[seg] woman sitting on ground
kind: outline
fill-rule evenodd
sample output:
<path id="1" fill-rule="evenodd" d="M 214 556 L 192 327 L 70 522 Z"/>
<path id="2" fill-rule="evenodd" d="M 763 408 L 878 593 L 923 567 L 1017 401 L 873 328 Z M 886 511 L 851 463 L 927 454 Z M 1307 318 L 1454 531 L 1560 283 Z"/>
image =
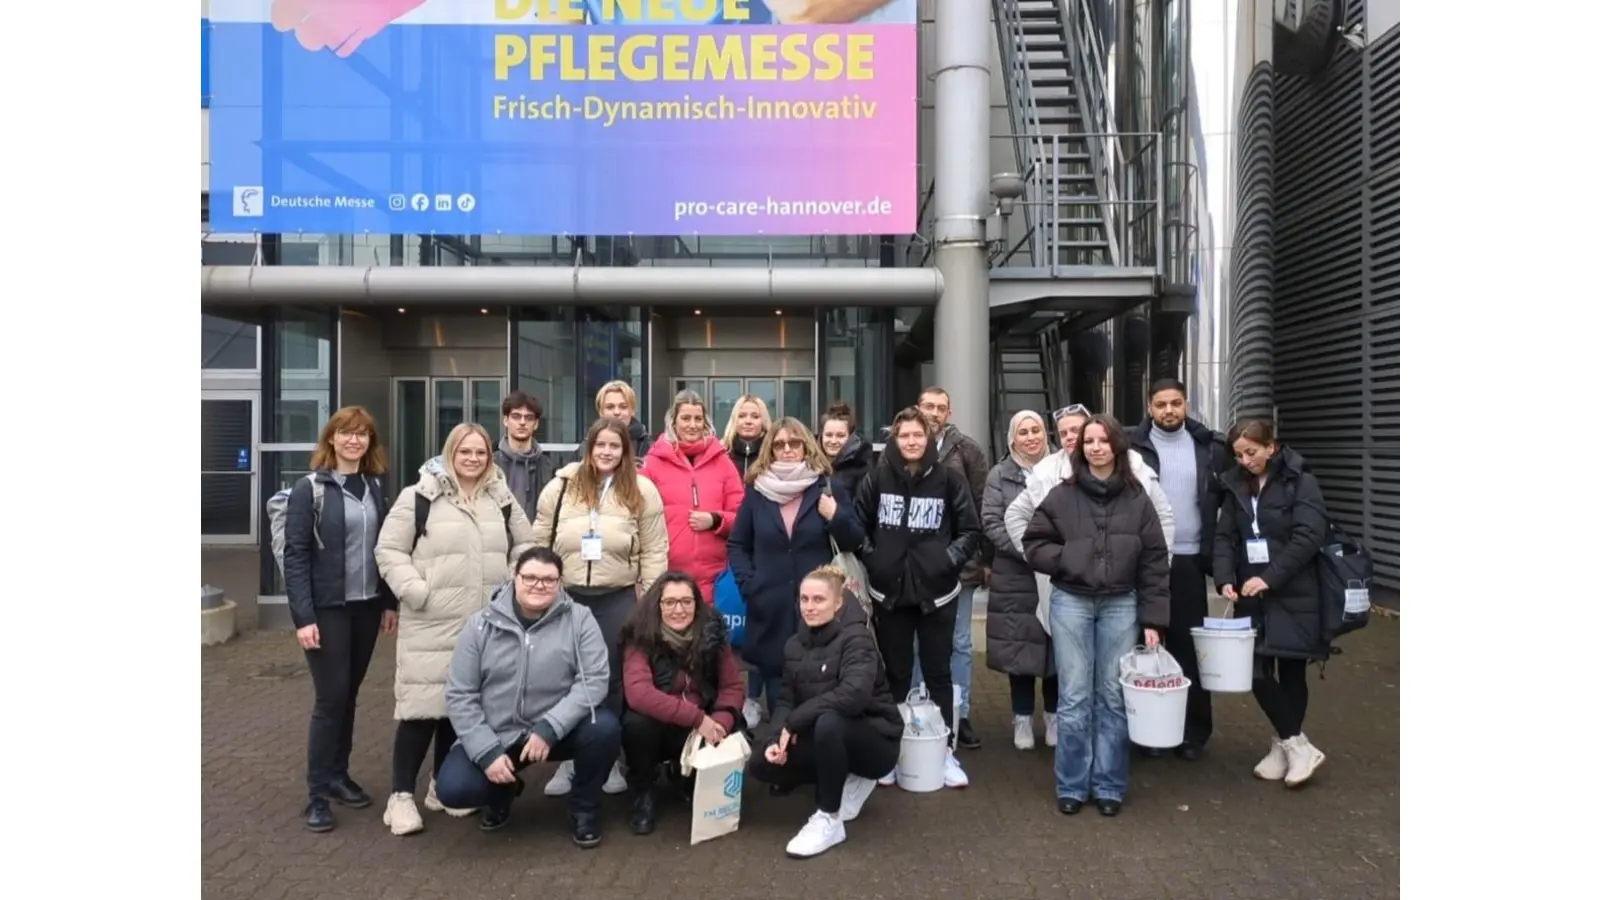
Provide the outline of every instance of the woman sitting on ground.
<path id="1" fill-rule="evenodd" d="M 691 731 L 699 733 L 709 744 L 718 744 L 742 724 L 741 711 L 747 691 L 722 618 L 712 605 L 705 602 L 692 575 L 672 570 L 659 578 L 633 611 L 621 633 L 624 693 L 627 708 L 623 720 L 623 746 L 629 787 L 633 794 L 632 829 L 638 835 L 650 834 L 655 826 L 654 788 L 662 761 L 677 763 Z"/>
<path id="2" fill-rule="evenodd" d="M 878 782 L 896 767 L 904 725 L 889 689 L 886 673 L 863 604 L 845 590 L 846 572 L 830 565 L 813 570 L 800 584 L 799 608 L 804 627 L 787 642 L 781 692 L 773 716 L 771 743 L 750 759 L 749 770 L 753 778 L 785 788 L 815 783 L 817 810 L 785 850 L 793 858 L 813 857 L 846 840 L 844 823 L 855 819 Z"/>

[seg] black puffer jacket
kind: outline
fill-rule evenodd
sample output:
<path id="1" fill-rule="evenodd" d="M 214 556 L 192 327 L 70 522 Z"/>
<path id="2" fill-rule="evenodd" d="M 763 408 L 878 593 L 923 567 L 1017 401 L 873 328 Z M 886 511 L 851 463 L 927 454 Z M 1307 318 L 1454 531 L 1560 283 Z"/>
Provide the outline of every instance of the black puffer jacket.
<path id="1" fill-rule="evenodd" d="M 852 497 L 856 495 L 859 484 L 870 468 L 872 449 L 858 433 L 852 433 L 837 455 L 831 461 L 834 473 L 832 476 L 836 491 L 841 488 Z"/>
<path id="2" fill-rule="evenodd" d="M 1033 569 L 1048 576 L 1056 588 L 1071 594 L 1094 597 L 1133 593 L 1137 594 L 1139 621 L 1144 627 L 1166 629 L 1170 617 L 1169 560 L 1166 542 L 1155 507 L 1148 494 L 1117 476 L 1103 482 L 1080 466 L 1070 479 L 1052 488 L 1039 505 L 1022 538 L 1025 556 Z"/>
<path id="3" fill-rule="evenodd" d="M 739 473 L 741 481 L 746 481 L 749 468 L 759 455 L 765 436 L 764 434 L 753 439 L 747 439 L 736 435 L 726 446 L 727 454 L 732 460 Z"/>
<path id="4" fill-rule="evenodd" d="M 1330 650 L 1323 636 L 1316 557 L 1328 530 L 1323 496 L 1315 477 L 1300 454 L 1281 444 L 1267 466 L 1267 479 L 1253 507 L 1249 472 L 1237 465 L 1222 476 L 1224 494 L 1213 553 L 1214 580 L 1219 591 L 1228 584 L 1237 589 L 1252 577 L 1260 576 L 1269 589 L 1255 598 L 1240 598 L 1235 607 L 1236 615 L 1251 617 L 1257 632 L 1257 653 L 1266 656 L 1316 660 L 1326 659 Z M 1260 566 L 1248 563 L 1246 541 L 1256 536 L 1251 523 L 1256 522 L 1267 543 L 1269 563 Z"/>
<path id="5" fill-rule="evenodd" d="M 797 736 L 809 733 L 822 713 L 833 713 L 847 719 L 865 719 L 878 734 L 897 739 L 903 735 L 904 725 L 889 688 L 885 670 L 865 612 L 858 600 L 848 593 L 838 616 L 820 628 L 803 627 L 786 645 L 781 692 L 773 714 L 773 734 L 784 727 Z"/>
<path id="6" fill-rule="evenodd" d="M 994 549 L 987 615 L 986 661 L 989 668 L 1008 674 L 1047 677 L 1054 674 L 1054 658 L 1050 637 L 1037 617 L 1037 608 L 1040 598 L 1034 569 L 1017 550 L 1006 530 L 1004 513 L 1025 487 L 1028 473 L 1014 458 L 1008 457 L 990 471 L 983 494 L 981 514 L 985 534 Z"/>
<path id="7" fill-rule="evenodd" d="M 959 577 L 963 566 L 978 552 L 981 541 L 981 523 L 972 494 L 957 471 L 926 458 L 917 472 L 911 472 L 893 440 L 886 447 L 880 461 L 860 483 L 854 506 L 867 538 L 860 552 L 873 601 L 889 608 L 918 606 L 928 613 L 956 599 L 961 587 Z"/>

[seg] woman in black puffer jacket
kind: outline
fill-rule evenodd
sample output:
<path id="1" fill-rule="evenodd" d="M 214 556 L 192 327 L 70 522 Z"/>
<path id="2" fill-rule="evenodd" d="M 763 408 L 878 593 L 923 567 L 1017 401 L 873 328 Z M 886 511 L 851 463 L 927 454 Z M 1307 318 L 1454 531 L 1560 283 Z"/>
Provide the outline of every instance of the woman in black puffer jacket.
<path id="1" fill-rule="evenodd" d="M 859 483 L 869 470 L 872 462 L 872 448 L 855 429 L 857 424 L 850 405 L 837 400 L 825 412 L 820 422 L 817 437 L 822 450 L 828 457 L 833 469 L 832 480 L 836 488 L 853 497 Z"/>
<path id="2" fill-rule="evenodd" d="M 1239 464 L 1222 475 L 1224 490 L 1212 560 L 1215 584 L 1225 599 L 1236 603 L 1235 615 L 1250 617 L 1257 632 L 1254 695 L 1276 731 L 1276 740 L 1254 771 L 1258 778 L 1283 781 L 1291 788 L 1304 784 L 1326 756 L 1309 742 L 1301 731 L 1308 706 L 1307 662 L 1328 659 L 1329 643 L 1323 633 L 1316 559 L 1328 528 L 1323 497 L 1316 479 L 1299 453 L 1277 443 L 1273 426 L 1265 420 L 1243 420 L 1231 429 L 1227 439 Z"/>
<path id="3" fill-rule="evenodd" d="M 799 604 L 804 627 L 786 645 L 782 690 L 774 713 L 772 742 L 750 759 L 750 775 L 782 789 L 814 782 L 818 809 L 786 848 L 790 857 L 817 856 L 845 839 L 844 822 L 855 819 L 873 789 L 897 764 L 903 721 L 891 695 L 883 664 L 862 603 L 845 589 L 846 572 L 834 566 L 822 566 L 801 582 Z"/>
<path id="4" fill-rule="evenodd" d="M 1128 441 L 1121 426 L 1109 416 L 1092 416 L 1085 424 L 1073 456 L 1071 478 L 1048 490 L 1022 536 L 1023 552 L 1033 568 L 1051 579 L 1050 623 L 1059 681 L 1058 740 L 1055 757 L 1057 808 L 1062 814 L 1076 815 L 1092 793 L 1101 815 L 1114 816 L 1121 810 L 1129 780 L 1127 719 L 1120 682 L 1120 659 L 1136 647 L 1142 625 L 1144 645 L 1155 646 L 1170 617 L 1168 549 L 1156 507 L 1131 466 Z"/>

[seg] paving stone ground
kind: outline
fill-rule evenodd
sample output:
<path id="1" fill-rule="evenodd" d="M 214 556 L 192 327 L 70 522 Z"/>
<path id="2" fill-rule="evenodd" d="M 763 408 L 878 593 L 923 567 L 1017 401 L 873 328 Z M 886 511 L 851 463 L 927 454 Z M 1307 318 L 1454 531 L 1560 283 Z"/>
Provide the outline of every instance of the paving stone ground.
<path id="1" fill-rule="evenodd" d="M 1384 898 L 1399 897 L 1399 621 L 1375 618 L 1367 629 L 1344 639 L 1346 650 L 1313 685 L 1307 733 L 1330 757 L 1312 784 L 1297 792 L 1252 779 L 1250 770 L 1265 750 L 1270 732 L 1249 694 L 1215 696 L 1217 731 L 1203 762 L 1135 758 L 1128 804 L 1119 818 L 1106 820 L 1089 810 L 1072 819 L 1056 814 L 1050 758 L 1043 746 L 1025 754 L 1010 747 L 1007 682 L 979 665 L 973 717 L 986 746 L 961 753 L 973 786 L 924 796 L 879 788 L 841 846 L 813 860 L 788 860 L 782 848 L 812 810 L 807 792 L 777 799 L 756 788 L 748 792 L 739 833 L 691 849 L 686 807 L 669 805 L 656 834 L 640 838 L 626 831 L 624 798 L 606 798 L 606 843 L 592 852 L 576 849 L 566 835 L 561 804 L 537 791 L 549 769 L 525 769 L 531 789 L 515 806 L 512 826 L 488 836 L 474 822 L 425 812 L 426 832 L 395 838 L 380 823 L 388 787 L 392 728 L 393 638 L 381 642 L 362 696 L 352 774 L 376 799 L 366 811 L 337 810 L 338 829 L 318 836 L 302 829 L 304 745 L 312 689 L 301 655 L 289 633 L 258 633 L 203 651 L 202 880 L 208 900 L 491 898 L 570 897 L 585 900 L 803 898 L 997 900 L 1136 898 L 1247 900 Z"/>

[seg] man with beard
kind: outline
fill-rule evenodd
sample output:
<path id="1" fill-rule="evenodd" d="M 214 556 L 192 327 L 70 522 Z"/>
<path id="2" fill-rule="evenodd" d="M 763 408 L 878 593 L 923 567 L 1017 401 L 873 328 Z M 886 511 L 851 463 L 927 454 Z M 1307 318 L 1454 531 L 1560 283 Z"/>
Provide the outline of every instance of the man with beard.
<path id="1" fill-rule="evenodd" d="M 949 422 L 952 406 L 949 394 L 942 387 L 928 386 L 919 395 L 917 408 L 928 421 L 931 428 L 931 454 L 937 462 L 949 468 L 967 488 L 975 505 L 981 502 L 989 468 L 985 452 L 975 439 L 961 432 Z M 978 548 L 960 574 L 961 589 L 957 602 L 957 618 L 951 671 L 954 683 L 960 690 L 960 708 L 958 712 L 957 745 L 964 749 L 978 749 L 982 744 L 970 721 L 970 704 L 973 664 L 972 626 L 974 595 L 977 586 L 988 584 L 990 549 L 980 534 Z M 919 659 L 914 684 L 922 684 L 919 647 Z"/>
<path id="2" fill-rule="evenodd" d="M 514 390 L 504 398 L 501 405 L 504 435 L 493 455 L 495 464 L 503 471 L 513 494 L 524 510 L 529 522 L 534 522 L 539 495 L 553 474 L 555 464 L 543 451 L 535 439 L 542 415 L 542 404 L 538 399 L 520 390 Z"/>
<path id="3" fill-rule="evenodd" d="M 652 442 L 643 423 L 638 418 L 638 398 L 633 388 L 626 381 L 614 380 L 601 386 L 595 397 L 595 405 L 598 416 L 618 419 L 628 424 L 628 434 L 634 445 L 634 453 L 639 466 L 643 466 L 646 454 Z"/>
<path id="4" fill-rule="evenodd" d="M 1131 446 L 1156 473 L 1173 510 L 1174 524 L 1170 578 L 1171 612 L 1166 645 L 1192 683 L 1187 704 L 1184 742 L 1174 751 L 1181 759 L 1196 761 L 1213 730 L 1211 697 L 1200 685 L 1195 648 L 1189 629 L 1201 626 L 1208 611 L 1207 583 L 1222 487 L 1219 478 L 1232 462 L 1224 437 L 1188 415 L 1185 385 L 1174 379 L 1161 379 L 1150 385 L 1147 419 L 1127 432 Z M 1146 756 L 1161 756 L 1160 749 L 1140 748 Z"/>

